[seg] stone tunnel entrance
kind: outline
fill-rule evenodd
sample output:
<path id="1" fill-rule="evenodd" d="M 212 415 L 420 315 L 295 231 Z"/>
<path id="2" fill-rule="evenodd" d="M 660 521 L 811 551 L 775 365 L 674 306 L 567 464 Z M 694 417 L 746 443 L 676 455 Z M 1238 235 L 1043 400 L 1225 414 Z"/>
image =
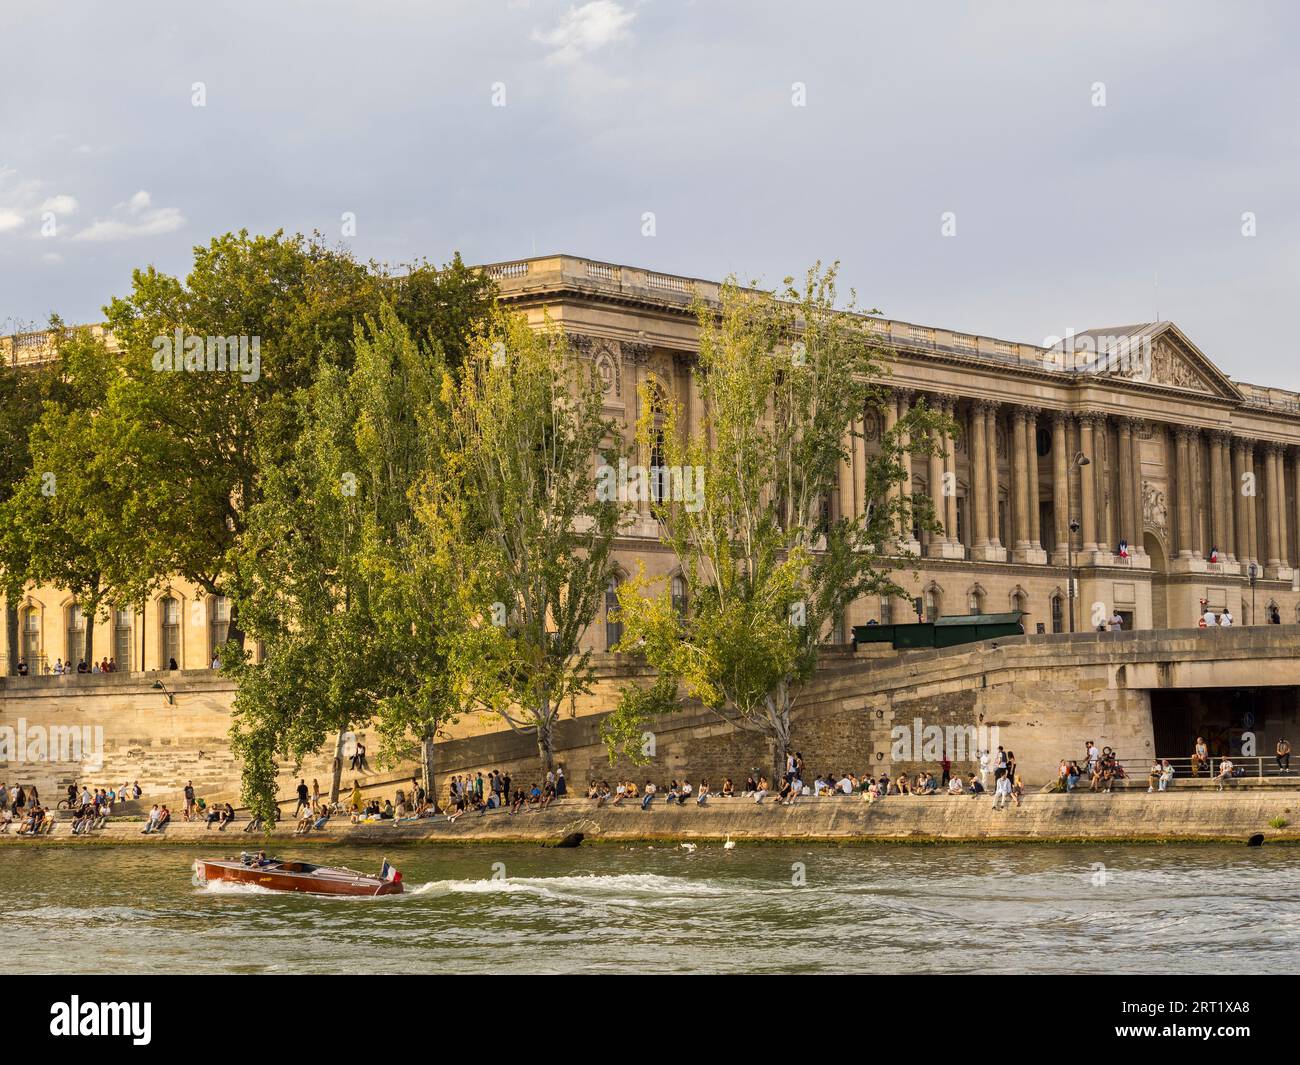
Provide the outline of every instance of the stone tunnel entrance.
<path id="1" fill-rule="evenodd" d="M 1300 730 L 1297 726 L 1297 711 L 1300 706 L 1300 687 L 1282 687 L 1175 689 L 1155 689 L 1150 691 L 1152 722 L 1156 756 L 1162 758 L 1185 758 L 1191 756 L 1197 735 L 1205 738 L 1212 756 L 1242 756 L 1242 734 L 1254 733 L 1254 755 L 1271 758 L 1278 740 L 1285 737 L 1300 751 Z"/>

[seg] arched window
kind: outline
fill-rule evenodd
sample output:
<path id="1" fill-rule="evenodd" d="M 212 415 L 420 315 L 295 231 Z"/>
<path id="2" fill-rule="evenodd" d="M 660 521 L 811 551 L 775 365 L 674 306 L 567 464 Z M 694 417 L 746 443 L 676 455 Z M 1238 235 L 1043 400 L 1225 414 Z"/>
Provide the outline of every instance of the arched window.
<path id="1" fill-rule="evenodd" d="M 679 616 L 684 618 L 686 614 L 687 600 L 686 582 L 680 574 L 673 576 L 671 583 L 671 596 L 673 609 Z"/>
<path id="2" fill-rule="evenodd" d="M 85 647 L 86 620 L 80 605 L 74 603 L 67 608 L 66 615 L 67 622 L 66 626 L 67 634 L 66 652 L 65 661 L 69 663 L 79 662 L 84 659 Z"/>
<path id="3" fill-rule="evenodd" d="M 29 606 L 23 612 L 21 628 L 22 638 L 22 656 L 30 668 L 34 668 L 41 655 L 41 631 L 40 616 L 37 608 Z"/>
<path id="4" fill-rule="evenodd" d="M 1023 588 L 1018 587 L 1011 592 L 1009 604 L 1012 611 L 1017 611 L 1028 614 L 1028 596 Z"/>
<path id="5" fill-rule="evenodd" d="M 607 651 L 613 651 L 622 638 L 623 628 L 621 621 L 616 619 L 619 605 L 617 591 L 620 579 L 616 576 L 612 576 L 609 581 L 605 595 L 605 607 L 606 647 Z"/>
<path id="6" fill-rule="evenodd" d="M 937 585 L 931 584 L 924 592 L 923 601 L 924 617 L 927 622 L 935 622 L 941 616 L 942 602 L 942 591 Z"/>
<path id="7" fill-rule="evenodd" d="M 131 653 L 132 614 L 129 608 L 116 608 L 113 613 L 113 658 L 118 669 L 122 671 L 129 671 L 131 667 Z"/>
<path id="8" fill-rule="evenodd" d="M 209 632 L 209 664 L 217 655 L 217 649 L 226 643 L 229 637 L 230 610 L 231 606 L 229 598 L 224 596 L 216 596 L 211 599 L 210 609 Z"/>
<path id="9" fill-rule="evenodd" d="M 159 603 L 160 631 L 160 666 L 164 669 L 172 668 L 170 663 L 174 661 L 179 668 L 181 661 L 181 627 L 180 623 L 181 613 L 179 600 L 172 596 L 165 596 Z"/>
<path id="10" fill-rule="evenodd" d="M 1059 593 L 1055 593 L 1050 597 L 1051 631 L 1054 633 L 1060 633 L 1064 631 L 1064 597 Z"/>
<path id="11" fill-rule="evenodd" d="M 983 608 L 984 594 L 982 588 L 976 586 L 968 592 L 967 606 L 969 615 L 977 615 L 983 613 Z"/>

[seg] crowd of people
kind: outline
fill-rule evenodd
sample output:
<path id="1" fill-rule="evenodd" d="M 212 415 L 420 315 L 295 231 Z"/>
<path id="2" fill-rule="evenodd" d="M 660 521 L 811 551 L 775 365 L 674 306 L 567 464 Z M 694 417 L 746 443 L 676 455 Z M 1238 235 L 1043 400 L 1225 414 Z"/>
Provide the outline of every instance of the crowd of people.
<path id="1" fill-rule="evenodd" d="M 68 785 L 65 800 L 58 805 L 72 816 L 72 834 L 80 835 L 104 825 L 118 803 L 139 797 L 141 793 L 138 781 L 133 784 L 124 782 L 120 789 L 80 786 L 74 782 Z M 55 827 L 56 809 L 42 803 L 36 785 L 10 785 L 0 781 L 0 833 L 8 834 L 14 825 L 18 824 L 17 835 L 38 835 L 51 833 Z"/>

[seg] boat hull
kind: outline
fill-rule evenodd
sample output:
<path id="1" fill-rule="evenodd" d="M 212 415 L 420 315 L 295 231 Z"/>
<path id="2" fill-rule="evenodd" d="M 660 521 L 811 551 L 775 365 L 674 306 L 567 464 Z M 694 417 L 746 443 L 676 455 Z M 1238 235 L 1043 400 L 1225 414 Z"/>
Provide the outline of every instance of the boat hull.
<path id="1" fill-rule="evenodd" d="M 201 882 L 221 881 L 254 885 L 268 890 L 314 894 L 370 897 L 403 893 L 402 884 L 347 870 L 322 867 L 294 869 L 304 863 L 274 863 L 264 866 L 246 865 L 238 861 L 199 859 L 194 863 L 195 877 Z"/>

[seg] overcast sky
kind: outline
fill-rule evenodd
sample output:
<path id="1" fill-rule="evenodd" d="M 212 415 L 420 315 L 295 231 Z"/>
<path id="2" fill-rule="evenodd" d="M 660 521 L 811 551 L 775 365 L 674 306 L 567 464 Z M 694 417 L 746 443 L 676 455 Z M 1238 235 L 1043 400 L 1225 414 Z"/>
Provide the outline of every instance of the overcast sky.
<path id="1" fill-rule="evenodd" d="M 1299 5 L 1292 3 L 885 3 L 770 0 L 309 0 L 179 4 L 175 2 L 4 4 L 0 30 L 0 333 L 59 314 L 72 321 L 99 320 L 106 299 L 129 289 L 130 268 L 146 264 L 184 274 L 194 245 L 229 229 L 313 231 L 339 239 L 344 212 L 357 216 L 352 246 L 362 258 L 497 261 L 559 251 L 712 279 L 733 272 L 773 283 L 819 259 L 839 259 L 860 300 L 892 317 L 1032 343 L 1082 328 L 1171 318 L 1230 376 L 1300 390 L 1294 323 L 1300 263 Z M 945 212 L 955 214 L 955 236 L 943 235 Z M 654 235 L 643 235 L 645 213 L 654 212 Z"/>

